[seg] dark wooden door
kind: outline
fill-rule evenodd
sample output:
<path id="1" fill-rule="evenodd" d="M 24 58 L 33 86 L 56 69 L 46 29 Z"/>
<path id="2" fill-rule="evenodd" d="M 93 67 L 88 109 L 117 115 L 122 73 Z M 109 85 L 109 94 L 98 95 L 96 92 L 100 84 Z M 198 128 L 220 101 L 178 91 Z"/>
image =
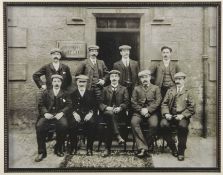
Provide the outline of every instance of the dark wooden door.
<path id="1" fill-rule="evenodd" d="M 97 44 L 100 48 L 98 58 L 104 60 L 105 63 L 109 70 L 111 70 L 113 66 L 114 62 L 115 62 L 121 59 L 120 51 L 119 50 L 119 46 L 124 45 L 129 45 L 133 48 L 130 51 L 130 58 L 134 60 L 139 61 L 140 53 L 140 49 L 139 32 L 97 32 Z"/>

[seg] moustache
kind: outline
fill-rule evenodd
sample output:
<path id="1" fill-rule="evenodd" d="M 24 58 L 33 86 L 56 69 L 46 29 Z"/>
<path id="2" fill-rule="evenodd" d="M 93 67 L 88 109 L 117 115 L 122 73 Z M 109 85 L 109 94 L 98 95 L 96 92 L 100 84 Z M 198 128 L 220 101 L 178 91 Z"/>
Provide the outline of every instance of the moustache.
<path id="1" fill-rule="evenodd" d="M 54 57 L 54 59 L 60 59 L 58 57 Z"/>
<path id="2" fill-rule="evenodd" d="M 149 83 L 147 82 L 149 81 L 145 80 L 141 83 Z"/>
<path id="3" fill-rule="evenodd" d="M 55 87 L 59 87 L 58 83 L 57 85 L 56 83 Z"/>

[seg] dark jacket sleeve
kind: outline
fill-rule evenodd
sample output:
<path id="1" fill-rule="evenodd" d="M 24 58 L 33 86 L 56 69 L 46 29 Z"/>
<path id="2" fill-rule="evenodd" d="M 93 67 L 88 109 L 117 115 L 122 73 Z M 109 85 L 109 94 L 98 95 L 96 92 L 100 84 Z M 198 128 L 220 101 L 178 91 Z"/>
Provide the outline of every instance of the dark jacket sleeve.
<path id="1" fill-rule="evenodd" d="M 166 114 L 170 114 L 169 106 L 170 102 L 170 89 L 169 89 L 166 94 L 161 105 L 161 113 L 164 118 L 165 113 Z"/>
<path id="2" fill-rule="evenodd" d="M 86 65 L 84 61 L 82 62 L 81 62 L 77 69 L 75 73 L 75 76 L 82 74 L 84 74 L 85 66 Z"/>
<path id="3" fill-rule="evenodd" d="M 157 111 L 157 109 L 160 105 L 162 98 L 161 94 L 160 89 L 161 88 L 157 87 L 156 88 L 155 94 L 156 92 L 155 97 L 156 95 L 155 99 L 156 97 L 155 101 L 152 102 L 147 108 L 149 113 L 152 114 L 156 109 Z"/>
<path id="4" fill-rule="evenodd" d="M 61 112 L 65 113 L 63 114 L 68 114 L 68 113 L 72 107 L 72 102 L 69 94 L 67 92 L 65 95 L 66 103 L 63 109 L 61 109 Z"/>
<path id="5" fill-rule="evenodd" d="M 46 102 L 46 94 L 47 96 L 46 91 L 43 91 L 40 97 L 38 102 L 38 106 L 39 112 L 41 117 L 44 117 L 44 114 L 48 112 L 48 110 L 47 110 L 45 102 Z"/>
<path id="6" fill-rule="evenodd" d="M 66 70 L 67 78 L 67 84 L 69 87 L 72 83 L 72 76 L 70 70 L 71 69 L 67 66 Z"/>
<path id="7" fill-rule="evenodd" d="M 42 76 L 46 74 L 46 66 L 42 66 L 44 67 L 41 67 L 38 71 L 33 74 L 33 79 L 35 82 L 38 88 L 42 88 L 40 87 L 44 84 L 40 78 Z"/>
<path id="8" fill-rule="evenodd" d="M 100 103 L 99 106 L 99 110 L 101 111 L 105 111 L 105 110 L 108 105 L 104 104 L 105 103 Z M 102 95 L 102 101 L 104 102 L 105 95 L 106 91 L 105 93 L 105 88 L 103 88 Z"/>
<path id="9" fill-rule="evenodd" d="M 104 75 L 103 78 L 104 81 L 107 82 L 109 81 L 109 76 L 108 72 L 109 72 L 104 62 L 105 61 L 102 61 L 103 75 Z"/>
<path id="10" fill-rule="evenodd" d="M 129 106 L 129 96 L 127 88 L 125 88 L 124 91 L 124 95 L 123 99 L 124 97 L 123 102 L 124 103 L 120 104 L 120 106 L 122 109 L 123 110 L 127 110 Z"/>
<path id="11" fill-rule="evenodd" d="M 133 111 L 140 112 L 142 108 L 143 107 L 139 105 L 137 101 L 138 97 L 138 95 L 137 88 L 134 88 L 132 95 L 131 101 L 132 107 L 132 108 L 135 110 Z"/>
<path id="12" fill-rule="evenodd" d="M 187 102 L 186 108 L 182 113 L 183 116 L 184 114 L 184 117 L 189 118 L 193 115 L 194 115 L 195 111 L 195 103 L 192 92 L 190 91 L 188 91 L 187 100 L 186 104 Z"/>

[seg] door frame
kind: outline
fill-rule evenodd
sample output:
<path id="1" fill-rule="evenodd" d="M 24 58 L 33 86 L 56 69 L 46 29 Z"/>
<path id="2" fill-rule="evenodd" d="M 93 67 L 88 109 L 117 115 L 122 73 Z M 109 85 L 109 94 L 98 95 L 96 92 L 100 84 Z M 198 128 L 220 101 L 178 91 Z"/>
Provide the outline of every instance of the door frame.
<path id="1" fill-rule="evenodd" d="M 101 7 L 103 8 L 87 8 L 86 11 L 86 17 L 85 36 L 85 40 L 87 44 L 96 44 L 96 31 L 97 33 L 96 18 L 99 17 L 121 17 L 138 18 L 140 19 L 140 27 L 139 31 L 140 39 L 140 46 L 139 57 L 140 67 L 144 69 L 144 63 L 145 59 L 141 59 L 144 58 L 145 44 L 145 37 L 146 37 L 145 33 L 145 28 L 146 22 L 144 21 L 148 21 L 149 17 L 149 10 L 150 8 L 111 8 Z"/>

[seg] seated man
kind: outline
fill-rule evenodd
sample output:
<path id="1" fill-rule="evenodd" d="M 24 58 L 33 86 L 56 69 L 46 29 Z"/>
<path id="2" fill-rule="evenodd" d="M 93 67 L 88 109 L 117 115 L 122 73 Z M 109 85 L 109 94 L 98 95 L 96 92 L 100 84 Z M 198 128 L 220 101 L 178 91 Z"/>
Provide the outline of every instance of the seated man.
<path id="1" fill-rule="evenodd" d="M 118 127 L 118 121 L 126 121 L 126 111 L 129 104 L 129 97 L 127 88 L 123 86 L 119 85 L 120 73 L 118 70 L 113 70 L 109 72 L 111 84 L 103 89 L 103 102 L 100 106 L 100 110 L 102 111 L 104 118 L 105 122 L 106 122 L 108 127 L 107 131 L 106 144 L 106 150 L 103 156 L 105 157 L 110 155 L 111 153 L 112 138 L 113 138 L 114 134 L 119 144 L 125 143 L 124 142 L 124 141 L 120 135 Z"/>
<path id="2" fill-rule="evenodd" d="M 159 87 L 150 83 L 151 78 L 151 74 L 149 70 L 145 70 L 140 72 L 139 71 L 138 77 L 139 76 L 141 83 L 141 85 L 135 87 L 133 91 L 131 102 L 132 102 L 132 107 L 134 111 L 131 122 L 133 134 L 136 142 L 136 144 L 138 151 L 137 156 L 141 158 L 145 156 L 146 152 L 153 142 L 153 137 L 156 133 L 158 124 L 158 118 L 157 111 L 162 99 Z M 142 121 L 146 121 L 148 124 L 149 129 L 147 137 L 147 139 L 144 138 L 140 125 Z"/>
<path id="3" fill-rule="evenodd" d="M 53 88 L 49 90 L 45 90 L 42 95 L 39 101 L 38 108 L 39 106 L 40 116 L 37 122 L 36 126 L 36 130 L 38 147 L 38 155 L 35 159 L 36 163 L 42 160 L 47 156 L 45 139 L 51 123 L 55 123 L 56 127 L 56 143 L 55 152 L 59 157 L 63 157 L 64 155 L 62 151 L 62 148 L 67 131 L 68 126 L 67 119 L 66 117 L 67 113 L 71 107 L 71 101 L 68 94 L 64 92 L 61 88 L 61 86 L 63 78 L 61 75 L 56 74 L 51 76 Z"/>
<path id="4" fill-rule="evenodd" d="M 93 155 L 93 144 L 96 132 L 96 111 L 97 104 L 95 101 L 95 96 L 93 92 L 89 90 L 87 90 L 87 82 L 89 78 L 87 76 L 83 75 L 78 75 L 80 76 L 76 76 L 77 88 L 71 95 L 72 105 L 72 115 L 69 119 L 70 127 L 70 131 L 71 147 L 70 154 L 73 155 L 77 153 L 77 132 L 79 127 L 84 127 L 82 128 L 86 131 L 87 139 L 87 155 L 89 156 Z"/>
<path id="5" fill-rule="evenodd" d="M 190 117 L 195 113 L 195 105 L 194 100 L 192 96 L 191 91 L 184 87 L 186 75 L 184 73 L 180 72 L 174 75 L 175 81 L 176 86 L 173 87 L 168 90 L 165 96 L 161 106 L 161 111 L 163 118 L 161 121 L 160 125 L 162 130 L 164 139 L 166 140 L 168 145 L 172 151 L 173 156 L 178 157 L 179 162 L 184 160 L 184 153 L 186 148 L 186 144 L 188 132 L 188 126 L 190 121 Z M 171 131 L 171 124 L 173 124 L 177 125 L 178 147 L 178 152 L 177 150 L 174 139 L 172 138 Z"/>

